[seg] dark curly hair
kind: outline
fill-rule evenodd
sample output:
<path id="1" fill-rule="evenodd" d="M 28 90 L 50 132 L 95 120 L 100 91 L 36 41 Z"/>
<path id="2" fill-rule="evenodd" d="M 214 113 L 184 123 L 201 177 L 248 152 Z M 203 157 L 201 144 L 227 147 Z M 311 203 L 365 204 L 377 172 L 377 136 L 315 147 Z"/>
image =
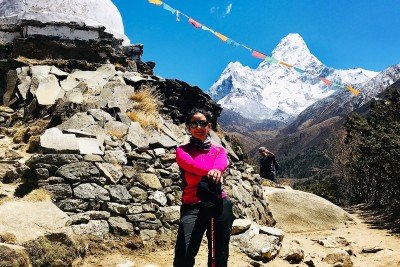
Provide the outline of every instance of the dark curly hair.
<path id="1" fill-rule="evenodd" d="M 197 113 L 203 114 L 205 116 L 207 121 L 211 123 L 213 118 L 212 115 L 212 113 L 203 109 L 198 108 L 194 108 L 188 113 L 186 117 L 185 122 L 188 125 L 191 121 L 192 117 Z"/>

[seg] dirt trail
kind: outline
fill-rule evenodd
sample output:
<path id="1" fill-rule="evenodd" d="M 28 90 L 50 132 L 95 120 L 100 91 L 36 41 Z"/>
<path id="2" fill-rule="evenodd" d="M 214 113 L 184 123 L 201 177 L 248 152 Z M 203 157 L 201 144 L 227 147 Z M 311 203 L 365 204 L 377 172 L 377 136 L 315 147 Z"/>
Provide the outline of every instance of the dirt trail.
<path id="1" fill-rule="evenodd" d="M 343 247 L 339 247 L 345 250 L 351 250 L 353 254 L 351 257 L 354 266 L 367 267 L 391 267 L 400 266 L 400 237 L 381 229 L 373 229 L 362 220 L 358 210 L 351 213 L 355 218 L 355 223 L 342 228 L 327 231 L 296 233 L 286 233 L 281 252 L 277 258 L 270 262 L 261 266 L 275 267 L 296 266 L 307 266 L 304 262 L 299 264 L 290 264 L 285 260 L 283 260 L 283 256 L 290 247 L 293 240 L 297 240 L 300 247 L 304 250 L 305 258 L 310 259 L 314 262 L 315 266 L 333 266 L 322 262 L 322 257 L 338 248 L 327 248 L 315 242 L 328 236 L 341 237 L 345 238 L 351 245 Z M 142 253 L 138 252 L 133 255 L 125 255 L 117 254 L 88 259 L 85 266 L 117 266 L 117 264 L 130 263 L 122 266 L 126 267 L 131 266 L 164 267 L 168 267 L 172 266 L 173 258 L 173 248 L 165 248 L 163 249 L 156 249 L 152 252 Z M 233 267 L 241 267 L 250 266 L 251 260 L 245 255 L 232 246 L 228 266 Z M 200 267 L 207 266 L 207 244 L 204 242 L 196 259 L 197 261 L 195 266 Z M 363 248 L 382 248 L 381 251 L 374 253 L 362 253 Z"/>

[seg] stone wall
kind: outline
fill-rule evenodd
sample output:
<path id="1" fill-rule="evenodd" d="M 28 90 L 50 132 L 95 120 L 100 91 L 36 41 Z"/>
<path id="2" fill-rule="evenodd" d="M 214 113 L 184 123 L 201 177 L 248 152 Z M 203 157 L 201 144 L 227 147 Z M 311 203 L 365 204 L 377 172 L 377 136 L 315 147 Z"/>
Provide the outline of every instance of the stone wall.
<path id="1" fill-rule="evenodd" d="M 0 122 L 3 127 L 9 128 L 8 133 L 16 133 L 12 129 L 16 127 L 28 127 L 37 121 L 48 121 L 37 130 L 38 144 L 36 152 L 26 163 L 30 170 L 25 170 L 24 182 L 25 188 L 43 188 L 50 192 L 56 205 L 70 215 L 72 227 L 76 233 L 104 235 L 110 234 L 127 235 L 139 234 L 155 237 L 156 233 L 171 231 L 176 228 L 179 218 L 179 207 L 181 203 L 181 184 L 179 168 L 175 162 L 175 148 L 189 139 L 183 123 L 184 115 L 193 107 L 201 107 L 214 113 L 215 120 L 219 115 L 221 108 L 197 87 L 193 87 L 177 80 L 165 80 L 156 76 L 142 74 L 138 72 L 124 72 L 116 71 L 114 66 L 109 64 L 90 71 L 76 70 L 70 73 L 62 71 L 54 66 L 40 66 L 24 67 L 14 70 L 13 83 L 9 83 L 7 93 L 16 108 L 14 113 L 11 108 L 1 114 L 8 115 Z M 231 163 L 226 173 L 226 182 L 225 189 L 234 203 L 234 212 L 237 218 L 247 218 L 260 224 L 273 225 L 274 221 L 266 203 L 262 198 L 259 177 L 251 166 L 241 161 L 221 133 L 212 132 L 213 142 L 223 145 L 227 149 Z M 144 86 L 153 86 L 162 96 L 161 113 L 158 118 L 160 128 L 144 128 L 137 122 L 131 121 L 126 112 L 135 104 L 131 97 L 134 92 Z"/>

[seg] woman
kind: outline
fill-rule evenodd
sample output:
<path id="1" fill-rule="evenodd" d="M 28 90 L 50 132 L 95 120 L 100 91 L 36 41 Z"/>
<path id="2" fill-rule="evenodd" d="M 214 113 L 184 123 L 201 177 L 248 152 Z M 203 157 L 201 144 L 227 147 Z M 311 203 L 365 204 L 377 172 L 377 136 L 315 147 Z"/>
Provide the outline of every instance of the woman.
<path id="1" fill-rule="evenodd" d="M 175 250 L 174 266 L 179 267 L 194 266 L 195 258 L 197 254 L 205 231 L 207 230 L 208 247 L 209 251 L 208 258 L 208 266 L 211 266 L 211 231 L 210 227 L 211 217 L 215 217 L 215 266 L 220 267 L 227 266 L 229 251 L 229 246 L 230 234 L 233 221 L 232 204 L 226 193 L 222 191 L 221 195 L 222 201 L 221 208 L 217 214 L 212 210 L 202 203 L 197 194 L 199 184 L 204 178 L 215 185 L 219 185 L 223 184 L 223 174 L 228 165 L 228 160 L 226 151 L 223 147 L 211 144 L 209 133 L 211 126 L 212 117 L 209 112 L 199 109 L 195 109 L 189 113 L 186 119 L 186 126 L 191 135 L 190 143 L 177 148 L 176 155 L 177 163 L 180 167 L 183 187 L 181 215 Z"/>

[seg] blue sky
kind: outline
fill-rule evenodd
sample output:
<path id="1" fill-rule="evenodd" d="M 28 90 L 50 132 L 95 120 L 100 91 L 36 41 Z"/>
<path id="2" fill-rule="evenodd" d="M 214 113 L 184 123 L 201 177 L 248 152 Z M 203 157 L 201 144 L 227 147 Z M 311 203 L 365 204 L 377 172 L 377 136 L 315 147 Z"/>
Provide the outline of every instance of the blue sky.
<path id="1" fill-rule="evenodd" d="M 400 0 L 394 0 L 333 0 L 329 1 L 315 0 L 282 0 L 278 1 L 266 0 L 254 0 L 250 1 L 238 0 L 169 0 L 164 2 L 197 20 L 210 28 L 254 49 L 269 55 L 282 38 L 291 33 L 300 33 L 312 53 L 326 65 L 338 69 L 345 69 L 359 67 L 370 70 L 380 71 L 392 65 L 400 63 Z M 240 47 L 233 47 L 223 42 L 208 32 L 194 28 L 183 16 L 178 23 L 173 14 L 155 5 L 149 4 L 147 0 L 112 0 L 122 14 L 126 35 L 130 38 L 132 43 L 144 43 L 143 61 L 156 61 L 155 73 L 165 78 L 175 78 L 207 90 L 216 81 L 227 64 L 232 61 L 238 61 L 255 69 L 261 61 L 252 57 L 250 52 Z"/>

